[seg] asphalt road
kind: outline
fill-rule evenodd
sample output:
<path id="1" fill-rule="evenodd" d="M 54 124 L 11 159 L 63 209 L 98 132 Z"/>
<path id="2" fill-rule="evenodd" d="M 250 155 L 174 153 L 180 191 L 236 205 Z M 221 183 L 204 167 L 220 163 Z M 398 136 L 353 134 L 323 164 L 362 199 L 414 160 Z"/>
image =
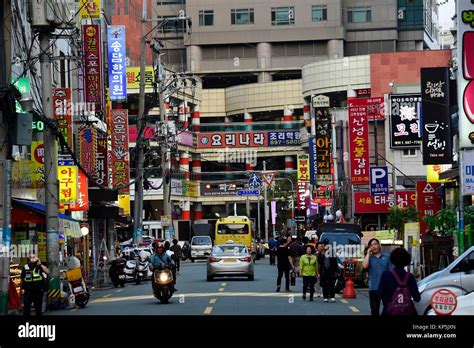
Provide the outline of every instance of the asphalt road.
<path id="1" fill-rule="evenodd" d="M 89 304 L 83 309 L 73 309 L 47 312 L 47 315 L 160 315 L 164 314 L 177 315 L 366 315 L 370 313 L 367 289 L 357 289 L 357 299 L 343 299 L 341 294 L 336 296 L 336 303 L 324 303 L 322 298 L 315 298 L 315 302 L 304 301 L 301 296 L 302 284 L 302 279 L 298 278 L 296 284 L 290 293 L 284 292 L 276 293 L 276 266 L 270 266 L 268 257 L 256 262 L 255 269 L 255 281 L 249 281 L 244 278 L 218 278 L 211 282 L 206 282 L 206 261 L 198 261 L 194 263 L 185 262 L 181 264 L 181 272 L 178 278 L 176 286 L 178 290 L 167 305 L 163 305 L 153 297 L 150 280 L 137 286 L 133 283 L 127 283 L 124 288 L 97 289 L 93 291 Z"/>

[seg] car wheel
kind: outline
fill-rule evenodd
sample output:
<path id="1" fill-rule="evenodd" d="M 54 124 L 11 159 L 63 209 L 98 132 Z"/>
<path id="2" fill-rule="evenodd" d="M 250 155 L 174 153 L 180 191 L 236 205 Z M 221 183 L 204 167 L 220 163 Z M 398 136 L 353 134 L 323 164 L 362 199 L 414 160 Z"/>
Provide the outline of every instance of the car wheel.
<path id="1" fill-rule="evenodd" d="M 250 281 L 254 281 L 254 275 L 250 275 L 249 277 L 248 275 L 248 280 Z"/>
<path id="2" fill-rule="evenodd" d="M 214 280 L 214 277 L 212 276 L 207 276 L 207 281 L 209 282 Z"/>

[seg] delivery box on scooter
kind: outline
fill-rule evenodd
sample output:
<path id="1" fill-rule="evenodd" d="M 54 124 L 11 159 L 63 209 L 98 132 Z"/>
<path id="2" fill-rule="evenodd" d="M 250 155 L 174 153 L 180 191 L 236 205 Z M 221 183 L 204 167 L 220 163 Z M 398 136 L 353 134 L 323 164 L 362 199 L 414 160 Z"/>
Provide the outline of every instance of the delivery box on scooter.
<path id="1" fill-rule="evenodd" d="M 75 269 L 70 269 L 66 271 L 67 280 L 70 282 L 76 281 L 81 279 L 82 277 L 82 273 L 80 268 L 73 268 Z"/>

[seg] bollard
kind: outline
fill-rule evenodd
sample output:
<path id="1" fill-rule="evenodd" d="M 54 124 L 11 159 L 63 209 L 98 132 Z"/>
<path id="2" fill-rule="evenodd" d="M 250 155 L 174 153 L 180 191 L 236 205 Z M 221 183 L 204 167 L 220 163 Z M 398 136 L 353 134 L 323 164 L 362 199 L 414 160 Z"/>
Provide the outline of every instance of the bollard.
<path id="1" fill-rule="evenodd" d="M 356 292 L 352 278 L 347 278 L 346 280 L 345 287 L 343 293 L 343 298 L 347 298 L 352 299 L 356 298 Z"/>

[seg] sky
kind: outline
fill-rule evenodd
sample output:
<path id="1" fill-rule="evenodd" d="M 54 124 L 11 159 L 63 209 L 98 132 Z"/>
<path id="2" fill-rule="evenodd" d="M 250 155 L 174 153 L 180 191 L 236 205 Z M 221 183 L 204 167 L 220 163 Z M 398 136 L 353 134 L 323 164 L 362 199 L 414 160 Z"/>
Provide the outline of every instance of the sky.
<path id="1" fill-rule="evenodd" d="M 440 5 L 438 10 L 439 20 L 439 25 L 444 29 L 449 29 L 453 26 L 453 22 L 450 17 L 453 17 L 455 13 L 455 0 L 448 0 L 447 4 Z M 445 0 L 439 0 L 436 2 L 440 3 L 444 3 Z"/>

